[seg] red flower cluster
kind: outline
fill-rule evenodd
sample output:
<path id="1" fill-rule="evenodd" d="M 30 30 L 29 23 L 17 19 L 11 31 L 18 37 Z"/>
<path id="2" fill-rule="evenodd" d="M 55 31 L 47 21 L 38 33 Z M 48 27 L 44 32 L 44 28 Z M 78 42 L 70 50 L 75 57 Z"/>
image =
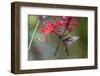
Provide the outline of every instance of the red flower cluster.
<path id="1" fill-rule="evenodd" d="M 53 31 L 57 29 L 57 26 L 56 26 L 49 21 L 48 20 L 46 24 L 48 24 L 44 27 L 41 27 L 40 30 L 41 33 L 45 35 L 46 43 L 48 43 L 48 36 L 47 38 L 48 34 L 55 32 Z"/>
<path id="2" fill-rule="evenodd" d="M 75 31 L 74 30 L 78 24 L 78 22 L 77 18 L 71 17 L 60 16 L 61 20 L 60 21 L 56 18 L 58 17 L 50 17 L 56 22 L 54 23 L 53 23 L 49 21 L 47 21 L 45 26 L 40 28 L 40 32 L 46 36 L 46 42 L 48 42 L 47 34 L 48 35 L 52 33 L 55 33 L 56 35 L 58 35 L 56 34 L 61 35 L 56 32 L 60 32 L 61 33 L 62 32 L 61 28 L 64 27 L 66 31 L 67 30 L 69 32 Z"/>
<path id="3" fill-rule="evenodd" d="M 69 18 L 70 24 L 69 23 L 67 28 L 66 28 L 69 32 L 73 32 L 78 24 L 78 22 L 77 18 Z M 70 20 L 71 20 L 71 21 L 70 22 Z"/>
<path id="4" fill-rule="evenodd" d="M 40 28 L 40 32 L 44 34 L 45 35 L 47 35 L 53 32 L 57 27 L 49 21 L 47 21 L 47 25 L 44 27 Z"/>

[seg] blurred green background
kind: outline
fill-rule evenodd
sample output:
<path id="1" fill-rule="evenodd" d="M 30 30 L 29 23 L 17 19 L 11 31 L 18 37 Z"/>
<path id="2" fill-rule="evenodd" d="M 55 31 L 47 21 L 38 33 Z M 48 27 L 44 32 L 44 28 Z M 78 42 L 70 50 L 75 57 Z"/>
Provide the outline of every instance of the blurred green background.
<path id="1" fill-rule="evenodd" d="M 46 60 L 61 59 L 74 59 L 83 58 L 87 58 L 88 56 L 88 40 L 87 42 L 88 38 L 88 18 L 86 17 L 78 17 L 80 18 L 78 22 L 79 23 L 76 29 L 68 35 L 69 37 L 72 36 L 78 36 L 80 37 L 79 40 L 78 40 L 74 43 L 69 46 L 68 45 L 68 50 L 70 54 L 69 57 L 66 53 L 63 47 L 59 47 L 59 49 L 55 57 L 54 54 L 54 53 L 56 49 L 57 45 L 59 42 L 59 37 L 58 39 L 55 35 L 51 34 L 48 37 L 49 42 L 47 44 L 45 41 L 45 36 L 42 35 L 42 37 L 39 31 L 39 27 L 44 25 L 41 25 L 44 23 L 40 22 L 38 29 L 37 29 L 34 37 L 32 43 L 30 50 L 28 50 L 28 60 Z M 28 18 L 28 45 L 29 45 L 32 35 L 38 21 L 39 19 L 40 21 L 40 16 L 34 15 L 29 15 Z M 38 43 L 35 39 L 40 37 L 41 36 L 40 42 L 39 40 Z M 50 20 L 49 16 L 48 19 Z"/>

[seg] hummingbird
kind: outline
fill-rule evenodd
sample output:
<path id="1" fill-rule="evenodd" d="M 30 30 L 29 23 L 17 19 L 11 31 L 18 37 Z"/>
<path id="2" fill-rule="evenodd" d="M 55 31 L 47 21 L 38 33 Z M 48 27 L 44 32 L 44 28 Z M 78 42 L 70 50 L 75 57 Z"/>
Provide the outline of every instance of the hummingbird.
<path id="1" fill-rule="evenodd" d="M 65 45 L 70 45 L 77 41 L 77 39 L 78 41 L 80 37 L 78 36 L 73 36 L 68 38 L 67 38 L 63 40 L 63 41 Z"/>
<path id="2" fill-rule="evenodd" d="M 63 44 L 64 44 L 64 48 L 68 56 L 69 56 L 68 45 L 70 45 L 77 41 L 77 39 L 78 41 L 80 37 L 78 36 L 71 36 L 73 37 L 69 37 L 62 40 Z M 57 48 L 56 47 L 56 52 L 54 54 L 55 56 L 59 47 L 60 43 L 59 44 Z"/>

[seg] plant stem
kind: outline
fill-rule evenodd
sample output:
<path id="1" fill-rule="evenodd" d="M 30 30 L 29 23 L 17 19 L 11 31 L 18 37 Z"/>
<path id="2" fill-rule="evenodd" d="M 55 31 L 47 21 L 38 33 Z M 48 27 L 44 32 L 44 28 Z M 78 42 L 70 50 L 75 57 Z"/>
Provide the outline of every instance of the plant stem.
<path id="1" fill-rule="evenodd" d="M 54 56 L 55 56 L 59 48 L 60 44 L 60 42 L 59 42 L 56 48 L 56 50 L 54 54 Z"/>
<path id="2" fill-rule="evenodd" d="M 54 55 L 55 56 L 59 48 L 60 44 L 62 40 L 60 36 L 59 39 L 60 37 L 60 42 L 58 44 L 55 52 Z M 61 36 L 63 36 L 66 31 L 66 27 L 65 27 L 63 32 Z"/>
<path id="3" fill-rule="evenodd" d="M 55 56 L 59 48 L 61 42 L 63 42 L 63 37 L 65 34 L 67 26 L 64 28 L 64 30 L 62 34 L 59 38 L 60 38 L 60 42 L 59 42 L 55 52 L 54 55 Z M 69 56 L 69 53 L 67 47 L 65 45 L 65 50 L 68 56 Z M 70 25 L 71 20 L 69 20 L 68 22 Z M 69 33 L 68 32 L 68 34 L 69 34 Z M 61 37 L 62 37 L 62 38 L 61 39 Z"/>
<path id="4" fill-rule="evenodd" d="M 38 21 L 33 32 L 29 45 L 28 50 L 29 51 L 32 44 L 33 39 L 35 35 L 37 29 L 39 25 L 39 22 L 41 21 Z"/>
<path id="5" fill-rule="evenodd" d="M 67 55 L 69 56 L 69 52 L 66 46 L 65 45 L 65 50 Z"/>

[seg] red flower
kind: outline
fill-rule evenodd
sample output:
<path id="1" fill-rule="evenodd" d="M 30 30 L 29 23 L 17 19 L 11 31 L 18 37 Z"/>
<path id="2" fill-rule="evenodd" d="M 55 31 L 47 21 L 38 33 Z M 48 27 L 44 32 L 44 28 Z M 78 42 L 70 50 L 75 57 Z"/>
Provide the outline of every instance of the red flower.
<path id="1" fill-rule="evenodd" d="M 66 27 L 67 25 L 66 29 L 70 32 L 74 31 L 76 27 L 78 24 L 78 19 L 72 17 L 68 17 L 68 21 L 70 22 L 66 22 Z"/>
<path id="2" fill-rule="evenodd" d="M 52 17 L 52 18 L 56 23 L 58 21 L 56 17 Z"/>
<path id="3" fill-rule="evenodd" d="M 75 29 L 73 28 L 68 28 L 67 30 L 70 32 L 71 32 Z"/>
<path id="4" fill-rule="evenodd" d="M 65 23 L 65 28 L 67 29 L 70 25 L 70 24 L 67 20 Z"/>
<path id="5" fill-rule="evenodd" d="M 48 43 L 48 39 L 47 35 L 49 35 L 49 34 L 54 32 L 57 28 L 56 26 L 49 21 L 48 20 L 46 24 L 48 24 L 44 27 L 40 28 L 40 32 L 45 35 L 46 43 Z"/>
<path id="6" fill-rule="evenodd" d="M 64 24 L 63 21 L 57 21 L 57 25 L 61 27 L 65 25 Z"/>
<path id="7" fill-rule="evenodd" d="M 73 23 L 73 26 L 77 26 L 78 24 L 77 20 L 76 22 L 75 20 Z"/>
<path id="8" fill-rule="evenodd" d="M 73 19 L 73 17 L 68 17 L 68 21 Z"/>
<path id="9" fill-rule="evenodd" d="M 51 31 L 55 30 L 56 28 L 56 26 L 49 21 L 47 23 L 47 28 Z"/>
<path id="10" fill-rule="evenodd" d="M 45 35 L 49 34 L 55 30 L 56 28 L 56 26 L 52 24 L 52 23 L 48 21 L 46 26 L 41 28 L 40 27 L 40 32 L 44 34 Z"/>
<path id="11" fill-rule="evenodd" d="M 39 42 L 39 40 L 40 39 L 36 38 L 36 42 Z"/>
<path id="12" fill-rule="evenodd" d="M 55 22 L 55 24 L 51 23 L 53 22 L 47 21 L 45 26 L 40 28 L 40 32 L 45 35 L 45 38 L 47 44 L 48 42 L 48 35 L 52 33 L 56 34 L 57 36 L 61 36 L 61 33 L 62 31 L 60 27 L 64 27 L 65 29 L 66 30 L 70 32 L 73 32 L 75 28 L 78 24 L 77 19 L 73 17 L 69 17 L 61 16 L 59 17 L 63 20 L 58 21 L 60 20 L 57 20 L 57 17 L 52 17 L 52 18 Z"/>
<path id="13" fill-rule="evenodd" d="M 40 28 L 40 32 L 44 34 L 45 35 L 49 34 L 50 32 L 48 28 L 44 27 L 45 28 Z"/>

